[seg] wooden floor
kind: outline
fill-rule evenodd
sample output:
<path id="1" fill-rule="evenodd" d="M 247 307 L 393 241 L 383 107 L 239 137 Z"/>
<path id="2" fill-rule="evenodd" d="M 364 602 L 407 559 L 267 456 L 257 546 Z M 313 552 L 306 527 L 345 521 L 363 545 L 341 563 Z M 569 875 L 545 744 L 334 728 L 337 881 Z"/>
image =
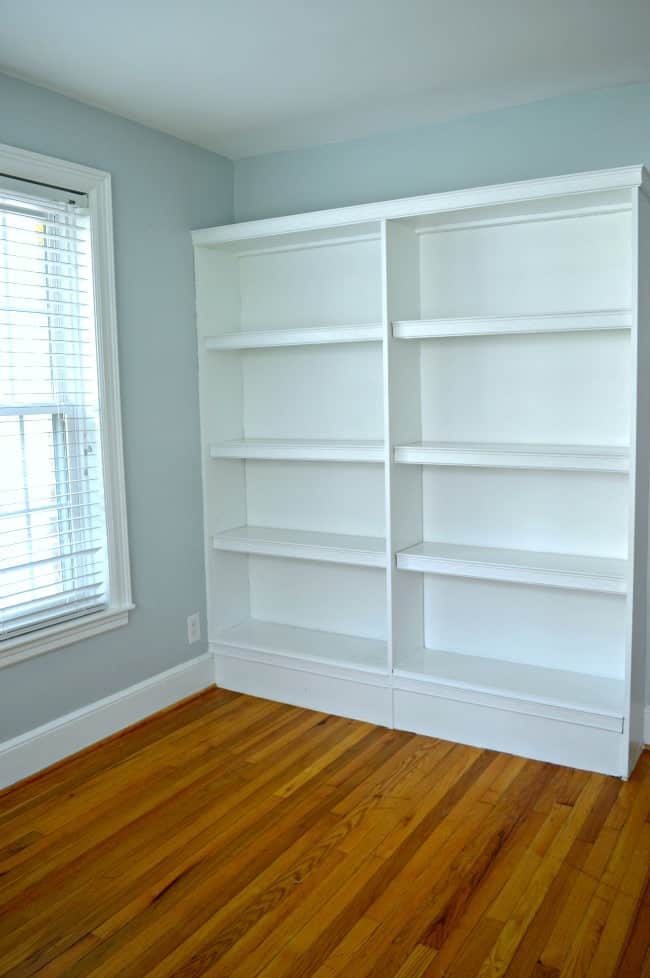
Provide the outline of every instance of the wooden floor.
<path id="1" fill-rule="evenodd" d="M 276 978 L 390 978 L 563 978 L 567 976 L 650 978 L 650 753 L 645 753 L 631 782 L 578 772 L 213 690 L 0 795 L 0 976 L 86 976 Z"/>

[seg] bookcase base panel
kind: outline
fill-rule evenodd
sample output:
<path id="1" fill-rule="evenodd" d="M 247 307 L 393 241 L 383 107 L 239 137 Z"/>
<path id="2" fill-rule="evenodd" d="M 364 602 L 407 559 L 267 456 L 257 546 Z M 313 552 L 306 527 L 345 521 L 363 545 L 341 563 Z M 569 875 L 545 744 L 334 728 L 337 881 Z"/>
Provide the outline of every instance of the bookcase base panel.
<path id="1" fill-rule="evenodd" d="M 323 665 L 309 660 L 275 654 L 271 657 L 262 653 L 243 651 L 235 647 L 215 643 L 211 645 L 215 660 L 215 679 L 217 686 L 230 690 L 305 708 L 392 728 L 392 694 L 390 677 L 334 666 Z"/>
<path id="2" fill-rule="evenodd" d="M 472 702 L 459 687 L 456 699 L 448 688 L 442 696 L 432 688 L 395 676 L 367 673 L 362 670 L 316 662 L 306 657 L 242 649 L 222 643 L 210 643 L 215 663 L 215 682 L 222 688 L 283 703 L 464 744 L 514 754 L 532 759 L 626 778 L 628 774 L 623 734 L 574 719 L 535 715 L 536 705 L 517 701 L 513 710 L 505 706 L 503 696 L 483 694 L 481 703 Z"/>
<path id="3" fill-rule="evenodd" d="M 504 752 L 551 763 L 615 776 L 628 777 L 628 771 L 623 759 L 625 751 L 625 738 L 619 733 L 546 717 L 540 717 L 436 696 L 429 693 L 410 691 L 394 688 L 394 728 L 473 746 Z"/>

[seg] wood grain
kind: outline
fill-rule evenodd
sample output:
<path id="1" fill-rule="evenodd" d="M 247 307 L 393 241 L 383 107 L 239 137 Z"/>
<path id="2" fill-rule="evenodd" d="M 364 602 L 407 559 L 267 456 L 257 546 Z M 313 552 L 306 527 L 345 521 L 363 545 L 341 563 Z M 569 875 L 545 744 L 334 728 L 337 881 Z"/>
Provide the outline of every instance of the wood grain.
<path id="1" fill-rule="evenodd" d="M 0 794 L 0 977 L 13 978 L 395 978 L 650 978 L 650 753 L 645 753 L 629 783 L 399 732 L 213 689 Z"/>

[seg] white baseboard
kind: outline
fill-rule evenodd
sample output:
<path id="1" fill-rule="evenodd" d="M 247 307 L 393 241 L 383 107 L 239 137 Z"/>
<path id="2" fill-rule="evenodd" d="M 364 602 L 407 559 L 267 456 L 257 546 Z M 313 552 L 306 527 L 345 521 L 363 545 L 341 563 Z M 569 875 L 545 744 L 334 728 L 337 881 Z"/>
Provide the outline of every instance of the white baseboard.
<path id="1" fill-rule="evenodd" d="M 215 684 L 214 663 L 211 652 L 202 655 L 24 733 L 0 744 L 0 789 L 21 780 L 86 747 L 121 730 L 174 703 Z"/>
<path id="2" fill-rule="evenodd" d="M 645 709 L 644 718 L 644 742 L 646 746 L 650 747 L 650 705 L 647 705 Z"/>

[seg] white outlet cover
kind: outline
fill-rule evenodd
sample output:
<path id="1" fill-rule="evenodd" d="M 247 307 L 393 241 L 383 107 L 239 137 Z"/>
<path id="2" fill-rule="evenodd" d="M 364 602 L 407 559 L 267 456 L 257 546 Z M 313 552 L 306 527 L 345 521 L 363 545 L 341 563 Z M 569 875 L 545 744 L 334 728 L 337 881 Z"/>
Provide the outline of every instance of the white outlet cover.
<path id="1" fill-rule="evenodd" d="M 192 644 L 200 640 L 201 636 L 200 617 L 198 612 L 187 617 L 187 626 L 188 644 Z"/>

